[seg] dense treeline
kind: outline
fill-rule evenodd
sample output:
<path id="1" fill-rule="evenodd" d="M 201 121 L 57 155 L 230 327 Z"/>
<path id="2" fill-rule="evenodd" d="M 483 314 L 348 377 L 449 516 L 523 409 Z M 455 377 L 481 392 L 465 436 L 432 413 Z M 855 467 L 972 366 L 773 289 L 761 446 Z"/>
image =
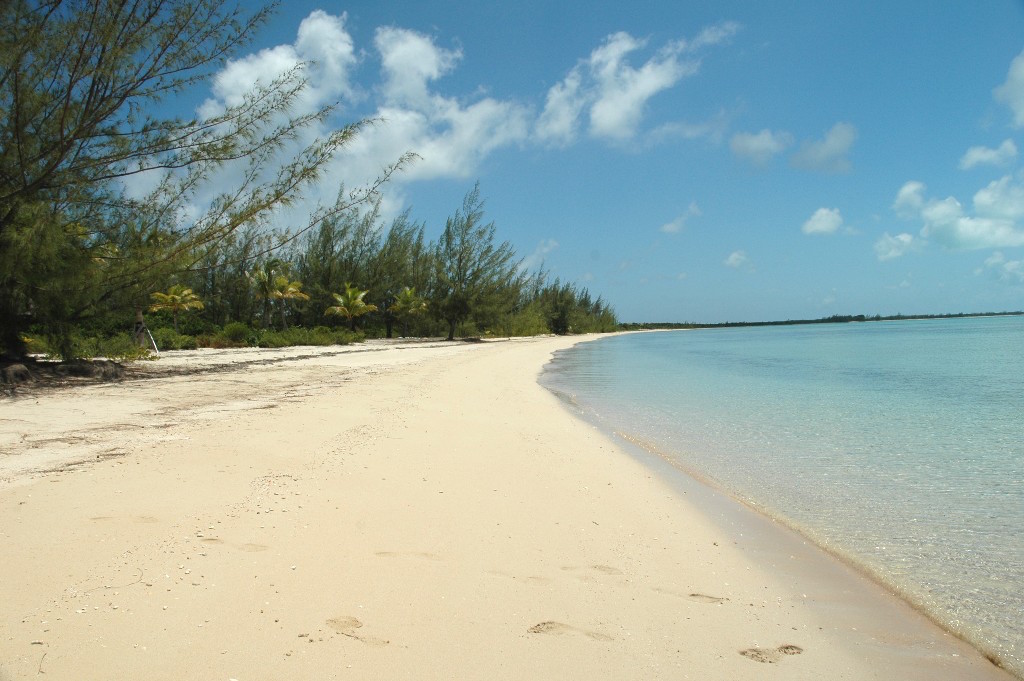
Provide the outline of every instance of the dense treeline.
<path id="1" fill-rule="evenodd" d="M 29 350 L 43 350 L 66 358 L 98 353 L 127 354 L 143 339 L 146 320 L 163 347 L 202 344 L 279 344 L 343 342 L 361 334 L 388 335 L 395 330 L 416 335 L 502 334 L 611 330 L 616 322 L 609 306 L 586 291 L 523 271 L 510 244 L 496 241 L 494 223 L 485 223 L 478 190 L 472 190 L 435 242 L 425 240 L 425 227 L 405 214 L 385 225 L 379 213 L 381 186 L 413 157 L 403 156 L 365 187 L 338 193 L 335 203 L 318 206 L 298 224 L 280 227 L 282 211 L 323 182 L 327 166 L 372 121 L 336 122 L 337 104 L 293 114 L 309 83 L 301 63 L 268 83 L 259 83 L 239 102 L 224 103 L 190 119 L 165 115 L 164 101 L 199 84 L 251 40 L 270 12 L 220 0 L 149 0 L 145 2 L 9 0 L 0 4 L 0 354 L 21 359 Z"/>
<path id="2" fill-rule="evenodd" d="M 663 322 L 621 323 L 618 328 L 624 331 L 690 329 L 705 328 L 720 328 L 797 325 L 885 321 L 947 319 L 971 317 L 1024 316 L 1024 311 L 1009 311 L 1003 312 L 929 314 L 905 315 L 901 314 L 886 316 L 877 314 L 873 316 L 859 315 L 835 315 L 815 319 L 745 322 L 700 323 L 692 322 Z"/>
<path id="3" fill-rule="evenodd" d="M 611 306 L 585 289 L 540 272 L 527 272 L 509 242 L 496 243 L 496 225 L 483 222 L 483 204 L 475 187 L 451 218 L 437 241 L 427 241 L 425 224 L 414 221 L 408 211 L 389 221 L 381 219 L 379 199 L 367 211 L 357 206 L 334 215 L 284 246 L 278 246 L 282 235 L 267 230 L 242 229 L 221 240 L 216 249 L 206 249 L 193 266 L 162 278 L 149 293 L 144 317 L 157 347 L 162 350 L 255 345 L 273 347 L 301 344 L 339 344 L 365 337 L 420 336 L 512 336 L 616 331 L 618 324 Z M 96 304 L 71 324 L 49 327 L 40 320 L 27 328 L 28 349 L 71 357 L 101 354 L 131 357 L 138 345 L 129 329 L 135 308 L 115 298 Z"/>
<path id="4" fill-rule="evenodd" d="M 304 330 L 320 329 L 322 341 L 338 342 L 357 334 L 371 336 L 498 336 L 603 332 L 616 330 L 617 322 L 611 306 L 585 289 L 549 277 L 546 273 L 525 271 L 509 242 L 496 243 L 496 225 L 483 222 L 483 204 L 475 187 L 436 241 L 427 241 L 425 224 L 414 221 L 408 211 L 389 221 L 381 219 L 378 202 L 368 210 L 353 208 L 327 220 L 286 247 L 270 251 L 276 235 L 241 233 L 228 239 L 193 271 L 183 272 L 167 280 L 167 294 L 174 285 L 189 292 L 189 299 L 202 303 L 202 309 L 183 310 L 187 301 L 179 297 L 179 337 L 172 334 L 175 322 L 173 306 L 159 306 L 146 317 L 161 348 L 201 345 L 266 344 L 286 343 L 289 334 L 298 342 L 315 342 Z M 92 333 L 113 333 L 125 318 L 113 309 Z"/>

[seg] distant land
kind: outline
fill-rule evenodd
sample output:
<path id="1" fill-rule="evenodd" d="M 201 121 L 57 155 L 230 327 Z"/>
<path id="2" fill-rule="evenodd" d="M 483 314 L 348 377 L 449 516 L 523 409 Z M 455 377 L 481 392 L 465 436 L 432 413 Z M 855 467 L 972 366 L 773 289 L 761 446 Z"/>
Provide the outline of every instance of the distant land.
<path id="1" fill-rule="evenodd" d="M 814 319 L 769 321 L 708 323 L 684 322 L 623 322 L 619 326 L 622 331 L 647 330 L 748 327 L 801 325 L 808 324 L 824 324 L 866 322 L 963 318 L 976 317 L 1024 316 L 1024 311 L 1012 311 L 1008 312 L 961 313 L 941 314 L 921 314 L 881 316 L 851 315 L 836 315 Z"/>

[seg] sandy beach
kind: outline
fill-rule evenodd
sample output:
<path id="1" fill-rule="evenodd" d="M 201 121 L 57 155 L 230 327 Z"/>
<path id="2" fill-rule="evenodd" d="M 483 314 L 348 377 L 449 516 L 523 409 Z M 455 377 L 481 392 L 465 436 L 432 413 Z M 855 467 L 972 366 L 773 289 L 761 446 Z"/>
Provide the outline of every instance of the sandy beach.
<path id="1" fill-rule="evenodd" d="M 588 338 L 543 338 L 475 343 L 390 343 L 379 341 L 347 347 L 169 353 L 155 363 L 138 363 L 124 382 L 24 391 L 0 401 L 0 679 L 216 679 L 246 681 L 281 679 L 1008 679 L 1012 677 L 877 585 L 790 532 L 670 468 L 660 459 L 574 416 L 571 407 L 536 383 L 552 352 Z"/>

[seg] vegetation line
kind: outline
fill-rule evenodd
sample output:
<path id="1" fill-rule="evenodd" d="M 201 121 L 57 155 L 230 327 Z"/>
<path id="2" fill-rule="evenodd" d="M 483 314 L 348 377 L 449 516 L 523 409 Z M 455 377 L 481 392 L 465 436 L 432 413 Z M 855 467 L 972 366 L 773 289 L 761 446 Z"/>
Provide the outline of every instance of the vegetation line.
<path id="1" fill-rule="evenodd" d="M 981 317 L 1024 316 L 1024 311 L 1006 311 L 1004 312 L 967 313 L 930 314 L 904 315 L 900 314 L 887 316 L 876 315 L 872 316 L 860 315 L 835 315 L 818 319 L 744 322 L 705 323 L 687 322 L 624 322 L 619 325 L 620 331 L 719 328 L 779 326 L 865 322 L 916 320 L 967 318 Z"/>

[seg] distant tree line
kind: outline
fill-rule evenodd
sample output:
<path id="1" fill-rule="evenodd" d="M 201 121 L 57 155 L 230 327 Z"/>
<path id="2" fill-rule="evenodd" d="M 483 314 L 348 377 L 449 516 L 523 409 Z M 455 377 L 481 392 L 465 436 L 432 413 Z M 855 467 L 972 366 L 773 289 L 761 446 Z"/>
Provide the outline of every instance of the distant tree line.
<path id="1" fill-rule="evenodd" d="M 884 316 L 877 314 L 873 316 L 859 315 L 836 315 L 814 319 L 770 321 L 708 323 L 686 322 L 621 322 L 618 328 L 623 331 L 688 329 L 703 328 L 724 328 L 797 325 L 910 320 L 942 319 L 976 317 L 1019 316 L 1024 316 L 1024 311 L 1006 311 L 1002 312 L 966 313 L 894 315 Z"/>

